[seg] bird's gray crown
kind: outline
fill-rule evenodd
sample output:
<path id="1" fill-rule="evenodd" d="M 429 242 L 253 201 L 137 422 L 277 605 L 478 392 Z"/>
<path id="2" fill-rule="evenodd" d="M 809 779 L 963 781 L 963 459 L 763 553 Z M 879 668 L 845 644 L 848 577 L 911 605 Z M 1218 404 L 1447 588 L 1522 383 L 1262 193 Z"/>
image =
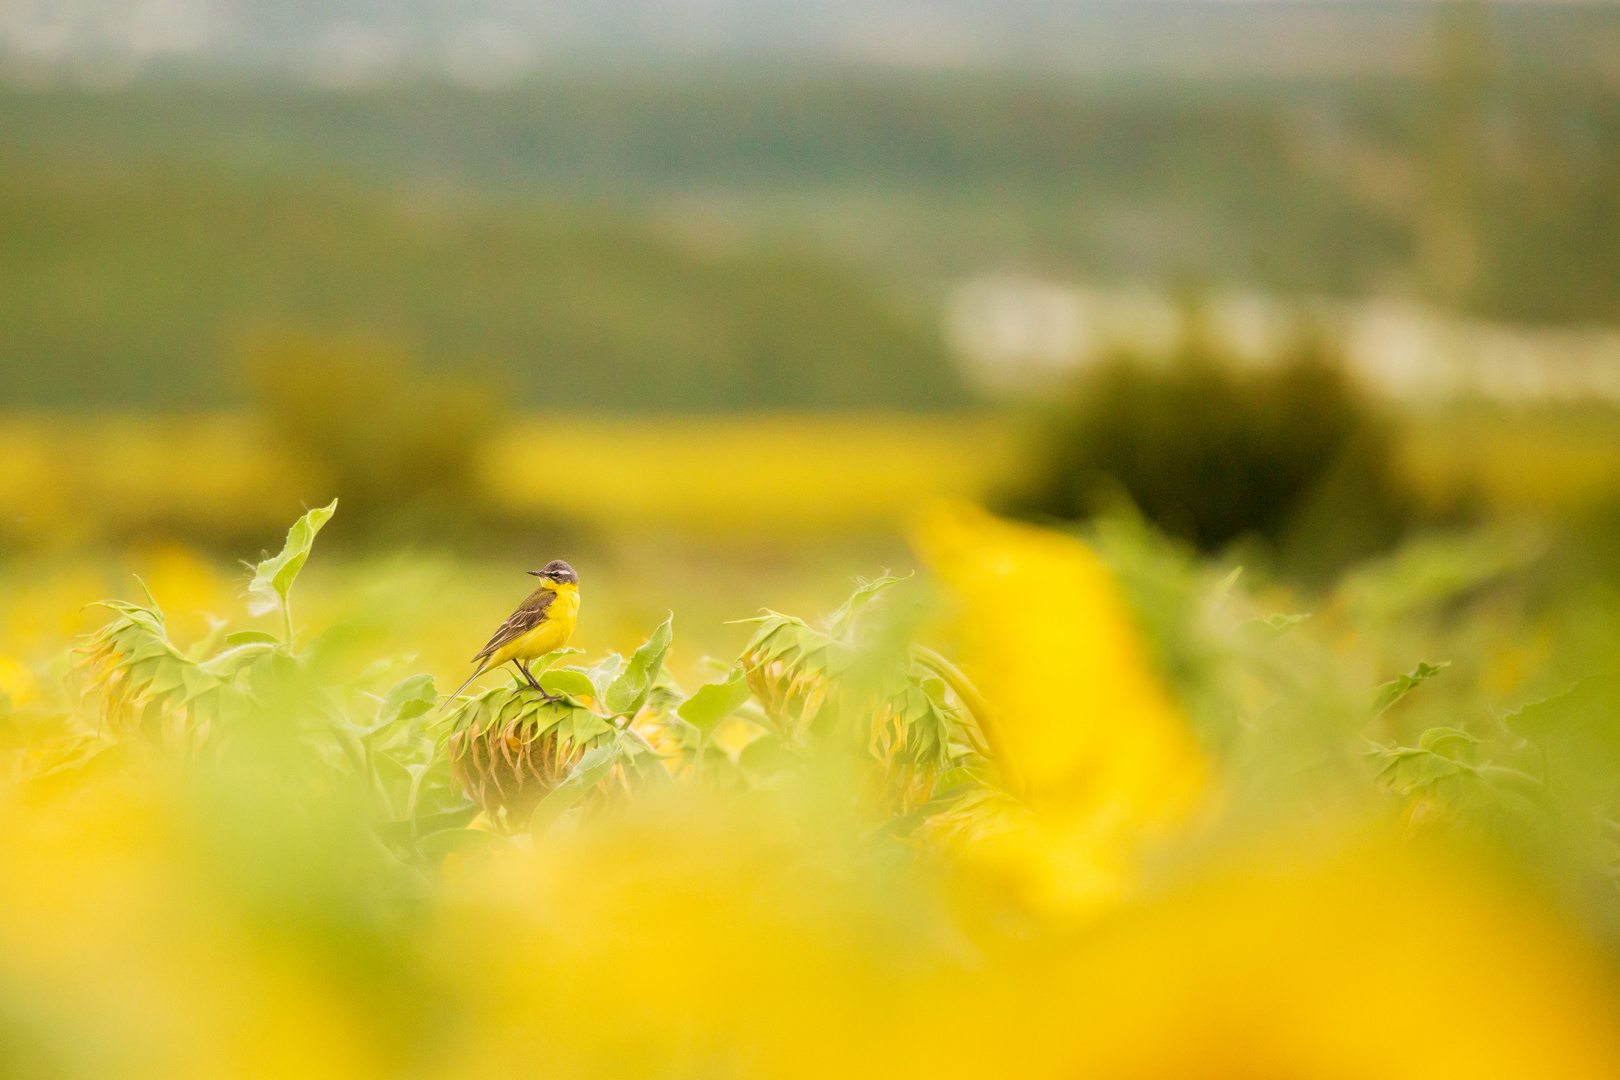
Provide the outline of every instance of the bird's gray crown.
<path id="1" fill-rule="evenodd" d="M 532 575 L 561 584 L 579 584 L 579 578 L 577 574 L 569 564 L 562 560 L 552 560 L 543 569 L 527 571 Z"/>

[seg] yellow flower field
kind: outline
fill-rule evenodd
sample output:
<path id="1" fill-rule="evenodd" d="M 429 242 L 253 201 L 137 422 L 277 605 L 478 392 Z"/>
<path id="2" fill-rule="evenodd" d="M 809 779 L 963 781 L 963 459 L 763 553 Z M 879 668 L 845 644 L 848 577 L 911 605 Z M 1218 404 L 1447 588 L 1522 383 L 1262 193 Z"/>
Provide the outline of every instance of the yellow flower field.
<path id="1" fill-rule="evenodd" d="M 1484 591 L 1466 573 L 1490 537 L 1461 537 L 1367 567 L 1321 612 L 1172 546 L 1130 518 L 1067 535 L 998 518 L 967 501 L 941 501 L 909 516 L 916 574 L 862 580 L 847 601 L 798 570 L 717 595 L 715 570 L 672 575 L 664 564 L 579 560 L 586 603 L 578 647 L 536 665 L 551 702 L 500 674 L 448 703 L 441 696 L 513 590 L 517 568 L 448 557 L 342 557 L 316 524 L 288 537 L 303 572 L 256 587 L 276 611 L 248 619 L 241 573 L 171 543 L 96 564 L 64 556 L 8 570 L 0 649 L 0 1058 L 13 1076 L 764 1076 L 1605 1077 L 1620 1074 L 1620 972 L 1613 934 L 1612 681 L 1599 674 L 1568 691 L 1556 659 L 1603 647 L 1602 621 L 1543 622 L 1538 654 L 1445 669 L 1437 651 L 1488 644 L 1495 657 L 1529 625 L 1511 590 Z M 1462 592 L 1439 593 L 1403 559 L 1454 560 Z M 1533 571 L 1498 557 L 1499 579 Z M 104 587 L 123 600 L 85 609 Z M 149 593 L 111 580 L 138 572 Z"/>
<path id="2" fill-rule="evenodd" d="M 470 504 L 525 521 L 574 526 L 607 534 L 682 534 L 705 539 L 741 537 L 796 540 L 894 532 L 934 499 L 996 497 L 1023 478 L 1033 454 L 1032 428 L 1019 417 L 994 415 L 770 415 L 684 418 L 523 417 L 491 431 L 476 450 Z M 26 547 L 77 545 L 149 535 L 201 535 L 239 543 L 268 537 L 286 518 L 330 495 L 321 465 L 286 447 L 256 417 L 223 413 L 190 417 L 17 415 L 0 420 L 0 540 Z M 1571 418 L 1458 411 L 1454 416 L 1410 418 L 1401 424 L 1400 473 L 1420 505 L 1446 513 L 1461 505 L 1496 516 L 1584 510 L 1620 492 L 1620 445 L 1607 415 Z"/>

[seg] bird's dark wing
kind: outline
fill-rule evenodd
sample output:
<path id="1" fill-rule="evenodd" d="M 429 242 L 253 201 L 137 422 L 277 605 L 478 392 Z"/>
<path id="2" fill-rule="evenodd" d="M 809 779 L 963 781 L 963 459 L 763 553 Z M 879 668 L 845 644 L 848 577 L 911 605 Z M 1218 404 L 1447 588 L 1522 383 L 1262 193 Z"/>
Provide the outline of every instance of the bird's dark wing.
<path id="1" fill-rule="evenodd" d="M 548 609 L 556 594 L 552 590 L 541 588 L 531 594 L 495 632 L 484 647 L 473 659 L 477 661 L 490 656 L 502 647 L 533 629 L 545 620 Z"/>

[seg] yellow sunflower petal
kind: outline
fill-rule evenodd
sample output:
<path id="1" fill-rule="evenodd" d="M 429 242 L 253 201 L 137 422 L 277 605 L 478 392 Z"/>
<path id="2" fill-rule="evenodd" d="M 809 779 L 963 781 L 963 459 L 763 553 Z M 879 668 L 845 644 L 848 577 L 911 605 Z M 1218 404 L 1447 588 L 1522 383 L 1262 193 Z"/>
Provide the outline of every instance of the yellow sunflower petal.
<path id="1" fill-rule="evenodd" d="M 1145 650 L 1108 572 L 1091 549 L 1072 537 L 996 518 L 970 505 L 936 506 L 916 527 L 913 540 L 928 565 L 946 587 L 953 604 L 951 628 L 960 646 L 961 667 L 989 701 L 1013 783 L 1033 813 L 1026 828 L 1000 829 L 980 854 L 1017 871 L 1019 865 L 1034 873 L 1036 889 L 1053 899 L 1110 896 L 1126 881 L 1139 837 L 1187 821 L 1208 785 L 1208 769 L 1181 714 L 1148 664 Z"/>

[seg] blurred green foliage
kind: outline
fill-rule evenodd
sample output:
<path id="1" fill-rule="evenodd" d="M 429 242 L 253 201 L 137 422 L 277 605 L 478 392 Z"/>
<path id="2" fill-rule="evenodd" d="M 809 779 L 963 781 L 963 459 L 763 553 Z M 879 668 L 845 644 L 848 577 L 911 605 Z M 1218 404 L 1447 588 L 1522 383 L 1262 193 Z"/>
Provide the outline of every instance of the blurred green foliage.
<path id="1" fill-rule="evenodd" d="M 1028 515 L 1074 520 L 1092 514 L 1121 492 L 1161 529 L 1212 553 L 1241 538 L 1255 537 L 1281 548 L 1292 568 L 1318 579 L 1395 541 L 1410 512 L 1393 467 L 1394 435 L 1325 347 L 1309 338 L 1267 367 L 1245 367 L 1199 331 L 1190 315 L 1188 332 L 1173 355 L 1154 359 L 1124 352 L 1083 375 L 1067 406 L 1051 418 L 1044 449 L 1028 489 L 1009 495 L 1011 508 Z"/>

